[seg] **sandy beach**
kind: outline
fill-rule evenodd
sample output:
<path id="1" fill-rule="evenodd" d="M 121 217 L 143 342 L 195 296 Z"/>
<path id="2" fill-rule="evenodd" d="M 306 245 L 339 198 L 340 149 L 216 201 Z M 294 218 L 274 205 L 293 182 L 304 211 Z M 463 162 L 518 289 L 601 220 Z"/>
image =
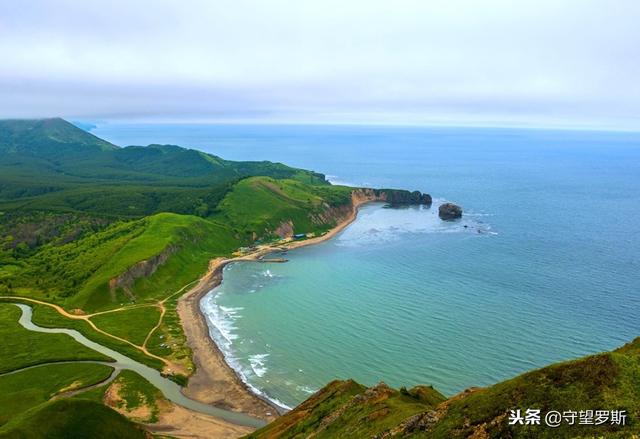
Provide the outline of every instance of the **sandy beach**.
<path id="1" fill-rule="evenodd" d="M 369 194 L 355 193 L 352 197 L 352 207 L 349 213 L 339 224 L 324 235 L 300 241 L 293 241 L 275 246 L 265 246 L 250 254 L 235 258 L 218 258 L 211 260 L 207 272 L 200 280 L 197 285 L 179 299 L 177 309 L 188 343 L 192 350 L 196 373 L 190 377 L 188 386 L 183 391 L 185 395 L 193 399 L 227 409 L 242 412 L 267 421 L 274 420 L 282 409 L 253 393 L 226 362 L 223 354 L 209 335 L 209 329 L 199 306 L 200 299 L 206 294 L 221 283 L 223 269 L 227 264 L 239 261 L 255 261 L 267 254 L 280 249 L 292 249 L 320 243 L 332 238 L 356 219 L 359 207 L 366 203 L 379 200 Z"/>

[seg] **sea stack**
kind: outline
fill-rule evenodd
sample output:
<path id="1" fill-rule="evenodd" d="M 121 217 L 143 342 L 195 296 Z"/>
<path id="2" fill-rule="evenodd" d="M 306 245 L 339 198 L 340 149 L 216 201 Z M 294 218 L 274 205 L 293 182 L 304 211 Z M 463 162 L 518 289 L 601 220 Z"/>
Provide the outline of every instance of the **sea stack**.
<path id="1" fill-rule="evenodd" d="M 439 206 L 439 217 L 443 220 L 452 220 L 456 219 L 461 218 L 462 214 L 462 208 L 454 203 L 445 203 Z"/>

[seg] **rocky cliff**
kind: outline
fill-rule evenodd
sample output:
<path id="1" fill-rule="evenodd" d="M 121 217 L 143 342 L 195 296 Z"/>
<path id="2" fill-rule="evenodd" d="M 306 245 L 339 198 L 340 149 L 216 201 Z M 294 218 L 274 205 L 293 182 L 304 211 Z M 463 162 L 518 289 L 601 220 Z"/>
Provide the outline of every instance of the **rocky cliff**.
<path id="1" fill-rule="evenodd" d="M 393 205 L 425 205 L 430 206 L 432 203 L 432 197 L 428 194 L 417 191 L 413 191 L 393 189 L 359 189 L 355 192 L 359 191 L 370 197 L 375 201 L 383 201 Z"/>
<path id="2" fill-rule="evenodd" d="M 170 245 L 157 255 L 147 260 L 140 261 L 125 271 L 125 272 L 109 281 L 110 294 L 115 298 L 115 291 L 118 287 L 123 289 L 123 290 L 131 300 L 135 300 L 135 297 L 131 289 L 132 286 L 137 279 L 150 276 L 162 265 L 167 261 L 169 257 L 177 251 L 177 247 Z"/>

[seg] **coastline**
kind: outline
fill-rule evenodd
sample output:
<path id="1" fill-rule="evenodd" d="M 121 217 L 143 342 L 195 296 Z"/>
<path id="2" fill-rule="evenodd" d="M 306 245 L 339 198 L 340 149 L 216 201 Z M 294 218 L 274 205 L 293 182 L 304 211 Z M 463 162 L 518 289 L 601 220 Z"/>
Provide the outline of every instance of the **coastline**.
<path id="1" fill-rule="evenodd" d="M 239 411 L 269 422 L 275 419 L 283 412 L 283 408 L 253 391 L 227 362 L 224 355 L 210 335 L 206 319 L 200 308 L 200 299 L 222 282 L 223 270 L 227 264 L 240 261 L 255 261 L 268 254 L 279 249 L 288 250 L 321 243 L 334 237 L 348 226 L 356 219 L 360 207 L 366 203 L 385 200 L 366 194 L 353 192 L 350 213 L 333 228 L 323 235 L 300 241 L 294 241 L 279 245 L 262 247 L 250 254 L 234 258 L 218 258 L 211 260 L 207 271 L 195 287 L 190 290 L 178 300 L 177 310 L 188 344 L 192 350 L 196 372 L 190 377 L 188 386 L 182 392 L 190 398 L 230 410 Z"/>

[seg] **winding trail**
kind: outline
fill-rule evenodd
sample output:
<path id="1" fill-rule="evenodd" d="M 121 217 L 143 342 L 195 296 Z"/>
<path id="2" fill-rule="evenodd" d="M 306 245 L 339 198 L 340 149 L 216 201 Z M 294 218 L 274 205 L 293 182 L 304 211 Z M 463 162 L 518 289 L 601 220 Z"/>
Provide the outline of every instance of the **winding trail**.
<path id="1" fill-rule="evenodd" d="M 168 373 L 178 373 L 184 375 L 189 375 L 190 373 L 182 364 L 171 361 L 165 358 L 152 353 L 148 350 L 147 345 L 155 331 L 162 325 L 166 310 L 165 304 L 168 300 L 181 293 L 200 279 L 190 282 L 168 296 L 156 303 L 140 304 L 119 307 L 114 309 L 87 314 L 77 314 L 69 312 L 59 305 L 53 303 L 21 296 L 0 296 L 0 300 L 8 300 L 33 303 L 50 307 L 66 318 L 85 321 L 96 332 L 133 347 L 149 357 L 161 361 L 164 365 L 164 370 Z M 156 307 L 160 309 L 160 314 L 158 322 L 149 332 L 146 336 L 142 345 L 138 345 L 128 340 L 103 330 L 96 326 L 91 317 L 141 308 L 145 307 Z"/>
<path id="2" fill-rule="evenodd" d="M 88 323 L 93 330 L 104 335 L 131 346 L 140 351 L 144 354 L 160 361 L 164 364 L 167 371 L 173 371 L 185 374 L 184 368 L 180 365 L 152 353 L 144 346 L 137 345 L 130 341 L 105 331 L 97 327 L 90 319 L 92 316 L 104 314 L 106 312 L 85 315 L 81 315 L 70 313 L 60 306 L 52 303 L 20 296 L 0 296 L 2 300 L 24 301 L 34 303 L 41 305 L 48 306 L 54 309 L 60 314 L 67 318 L 75 320 L 82 320 Z M 134 307 L 121 307 L 108 312 L 115 312 L 128 310 Z"/>
<path id="3" fill-rule="evenodd" d="M 166 308 L 165 304 L 168 300 L 177 295 L 181 293 L 187 288 L 200 280 L 197 279 L 185 285 L 177 291 L 166 297 L 154 305 L 149 306 L 157 306 L 160 310 L 160 314 L 158 322 L 149 332 L 146 337 L 142 345 L 143 348 L 145 349 L 151 337 L 156 330 L 162 325 L 163 319 L 166 313 Z"/>

